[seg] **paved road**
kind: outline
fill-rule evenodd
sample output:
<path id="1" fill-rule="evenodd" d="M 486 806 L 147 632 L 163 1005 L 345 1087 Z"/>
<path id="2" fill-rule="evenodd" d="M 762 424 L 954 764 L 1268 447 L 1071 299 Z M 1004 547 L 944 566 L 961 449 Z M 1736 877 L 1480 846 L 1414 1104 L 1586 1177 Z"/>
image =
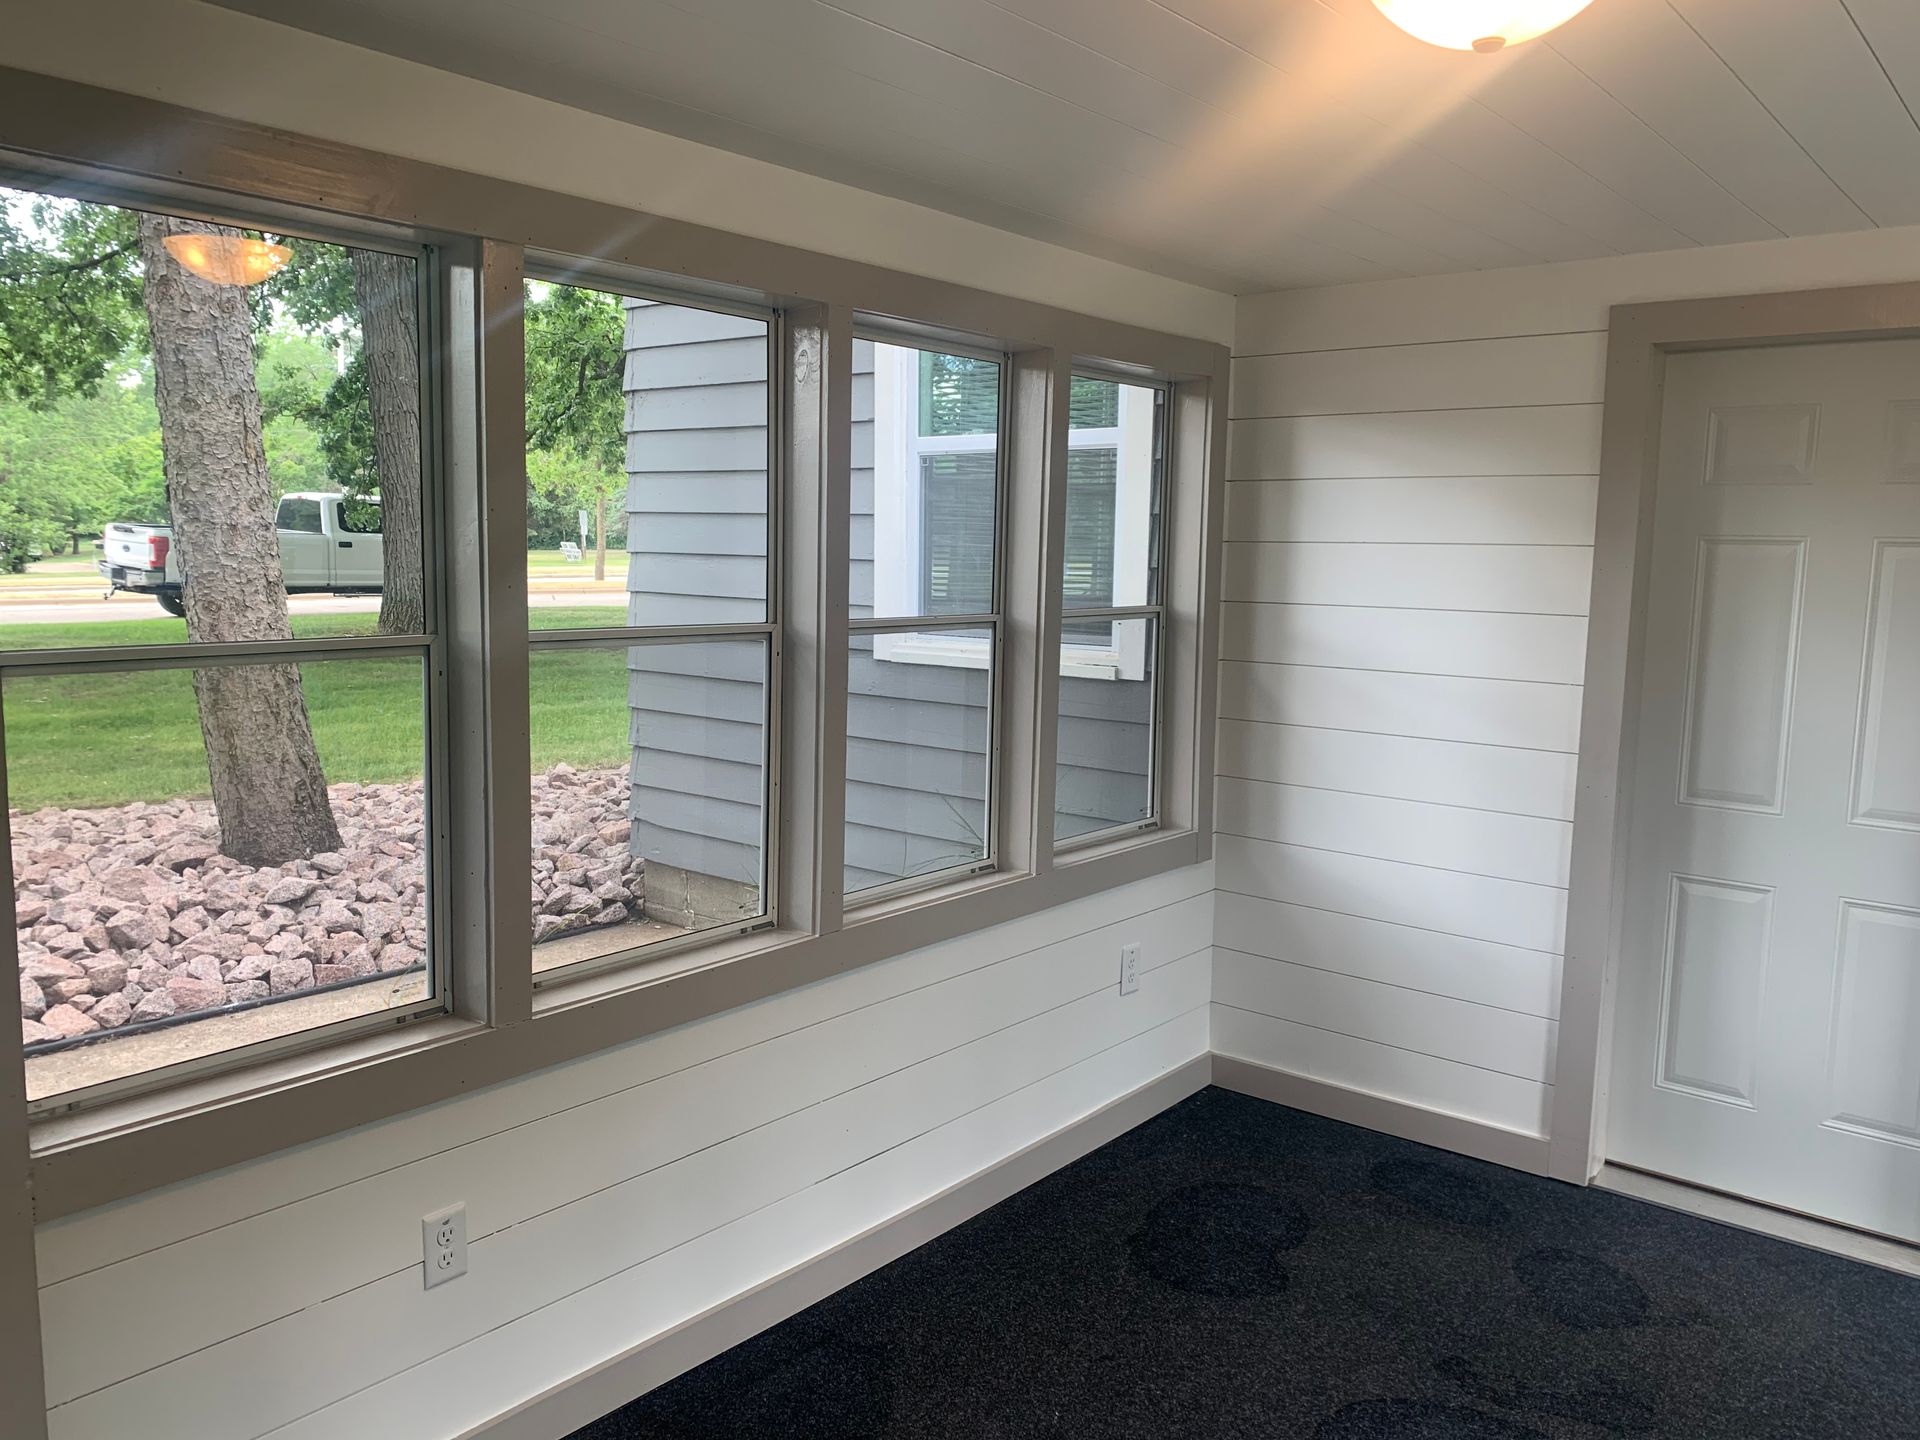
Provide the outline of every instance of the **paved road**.
<path id="1" fill-rule="evenodd" d="M 93 586 L 82 592 L 74 592 L 57 599 L 16 599 L 0 594 L 0 624 L 59 624 L 147 620 L 167 617 L 156 600 L 124 593 L 109 599 L 100 599 L 100 587 Z M 602 588 L 582 587 L 576 582 L 564 588 L 536 588 L 529 593 L 529 604 L 536 608 L 574 606 L 619 605 L 624 592 L 612 583 Z M 378 610 L 378 596 L 290 595 L 289 612 L 296 615 L 370 613 Z"/>

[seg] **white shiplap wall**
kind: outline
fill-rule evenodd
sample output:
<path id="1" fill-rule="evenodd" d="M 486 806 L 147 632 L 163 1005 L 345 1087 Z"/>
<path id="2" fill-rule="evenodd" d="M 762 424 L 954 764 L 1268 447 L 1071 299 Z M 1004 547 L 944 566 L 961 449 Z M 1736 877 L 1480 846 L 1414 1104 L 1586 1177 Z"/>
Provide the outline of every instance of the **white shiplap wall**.
<path id="1" fill-rule="evenodd" d="M 470 1096 L 41 1228 L 37 1239 L 53 1440 L 452 1437 L 880 1223 L 1208 1051 L 1212 867 L 1199 865 L 907 955 Z M 419 1215 L 458 1200 L 468 1205 L 470 1274 L 430 1293 L 421 1287 Z M 1146 972 L 1136 996 L 1117 995 L 1118 947 L 1138 939 Z"/>
<path id="2" fill-rule="evenodd" d="M 1608 316 L 1613 303 L 1915 279 L 1920 253 L 1883 231 L 1278 293 L 1241 300 L 1234 361 L 1220 709 L 1214 1050 L 1225 1055 L 1522 1133 L 1545 1135 L 1550 1120 Z"/>

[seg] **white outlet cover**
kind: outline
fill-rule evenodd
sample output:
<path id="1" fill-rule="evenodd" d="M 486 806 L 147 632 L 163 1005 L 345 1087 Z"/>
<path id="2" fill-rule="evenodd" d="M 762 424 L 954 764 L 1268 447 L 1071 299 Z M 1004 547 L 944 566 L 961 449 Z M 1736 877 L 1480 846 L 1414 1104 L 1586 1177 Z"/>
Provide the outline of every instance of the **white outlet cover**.
<path id="1" fill-rule="evenodd" d="M 467 1269 L 467 1236 L 465 1206 L 461 1203 L 430 1213 L 421 1219 L 423 1255 L 424 1285 L 429 1289 L 465 1274 Z"/>
<path id="2" fill-rule="evenodd" d="M 1139 967 L 1141 948 L 1138 943 L 1130 943 L 1121 948 L 1121 965 L 1120 994 L 1129 995 L 1137 992 L 1139 985 Z"/>

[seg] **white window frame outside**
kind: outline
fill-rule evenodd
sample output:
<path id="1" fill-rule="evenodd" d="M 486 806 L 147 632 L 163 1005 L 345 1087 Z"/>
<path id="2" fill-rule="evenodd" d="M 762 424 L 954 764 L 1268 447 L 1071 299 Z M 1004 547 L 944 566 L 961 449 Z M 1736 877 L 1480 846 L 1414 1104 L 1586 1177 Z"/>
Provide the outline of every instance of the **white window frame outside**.
<path id="1" fill-rule="evenodd" d="M 1000 441 L 997 435 L 926 436 L 919 433 L 919 350 L 879 339 L 874 342 L 874 615 L 910 616 L 920 608 L 924 560 L 922 545 L 922 459 L 933 455 L 993 452 Z M 1121 382 L 1118 426 L 1069 429 L 1069 450 L 1112 449 L 1116 451 L 1114 586 L 1116 595 L 1145 594 L 1149 576 L 1149 538 L 1152 521 L 1156 406 L 1150 389 Z M 985 669 L 990 665 L 988 640 L 933 631 L 875 635 L 874 658 L 888 662 Z M 1131 626 L 1111 645 L 1063 641 L 1060 673 L 1064 678 L 1141 680 L 1145 677 L 1144 633 Z"/>

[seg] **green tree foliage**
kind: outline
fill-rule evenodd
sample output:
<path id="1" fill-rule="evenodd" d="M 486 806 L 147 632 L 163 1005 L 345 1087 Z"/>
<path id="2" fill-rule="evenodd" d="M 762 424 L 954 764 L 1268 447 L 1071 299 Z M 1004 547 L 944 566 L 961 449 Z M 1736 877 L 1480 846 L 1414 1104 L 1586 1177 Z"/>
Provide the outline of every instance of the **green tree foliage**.
<path id="1" fill-rule="evenodd" d="M 128 211 L 0 190 L 0 393 L 35 409 L 45 409 L 65 395 L 91 396 L 142 339 L 145 331 L 135 217 Z"/>
<path id="2" fill-rule="evenodd" d="M 603 574 L 607 502 L 625 493 L 624 307 L 617 296 L 563 285 L 529 286 L 526 314 L 528 477 L 531 494 L 557 508 L 584 508 L 595 512 L 598 547 L 596 574 Z"/>
<path id="3" fill-rule="evenodd" d="M 163 524 L 168 518 L 161 437 L 148 355 L 135 215 L 114 208 L 0 190 L 0 567 L 18 572 L 37 554 L 84 544 L 112 520 Z M 342 252 L 335 247 L 297 248 L 315 274 L 253 298 L 259 316 L 257 362 L 270 475 L 278 491 L 339 488 L 356 494 L 371 483 L 371 446 L 363 374 L 343 373 L 334 351 L 351 338 L 351 276 Z M 345 310 L 327 310 L 340 301 L 340 276 L 345 276 Z"/>
<path id="4" fill-rule="evenodd" d="M 619 298 L 601 292 L 561 285 L 548 285 L 530 293 L 526 313 L 527 428 L 529 449 L 572 452 L 604 474 L 624 475 L 624 312 Z"/>
<path id="5" fill-rule="evenodd" d="M 279 415 L 292 416 L 310 428 L 325 466 L 326 487 L 343 491 L 353 501 L 365 506 L 378 498 L 378 473 L 374 450 L 374 429 L 365 358 L 360 354 L 352 265 L 349 252 L 339 246 L 297 246 L 290 265 L 260 290 L 282 310 L 312 351 L 346 352 L 345 364 L 317 370 L 309 362 L 298 375 L 287 373 L 284 387 L 262 375 L 263 412 L 270 422 Z"/>
<path id="6" fill-rule="evenodd" d="M 134 370 L 91 395 L 67 398 L 45 408 L 0 402 L 0 550 L 9 568 L 18 569 L 33 552 L 65 548 L 76 536 L 91 537 L 110 519 L 164 519 L 165 499 L 157 416 L 153 405 L 150 376 Z"/>

